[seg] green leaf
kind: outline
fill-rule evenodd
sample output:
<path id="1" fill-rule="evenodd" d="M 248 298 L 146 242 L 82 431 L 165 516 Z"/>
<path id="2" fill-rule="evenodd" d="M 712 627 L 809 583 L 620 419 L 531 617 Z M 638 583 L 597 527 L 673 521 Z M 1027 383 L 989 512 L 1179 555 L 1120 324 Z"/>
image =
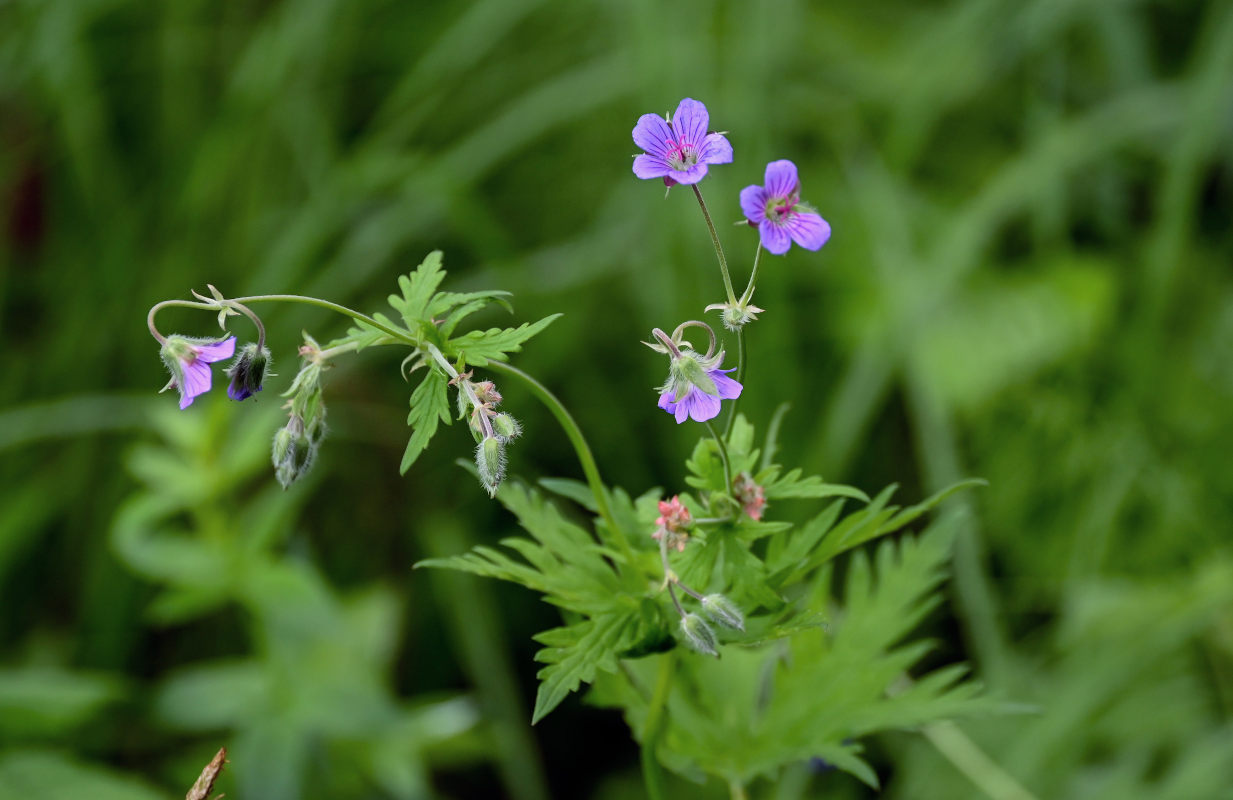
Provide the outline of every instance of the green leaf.
<path id="1" fill-rule="evenodd" d="M 772 500 L 792 498 L 812 498 L 816 499 L 839 496 L 858 499 L 868 503 L 870 498 L 862 491 L 854 487 L 838 484 L 827 484 L 818 476 L 801 477 L 802 469 L 793 469 L 781 478 L 776 478 L 778 467 L 772 467 L 767 475 L 760 474 L 757 479 L 763 486 L 767 499 Z"/>
<path id="2" fill-rule="evenodd" d="M 483 291 L 470 293 L 440 293 L 434 299 L 429 309 L 430 315 L 435 319 L 448 310 L 448 314 L 439 327 L 441 337 L 448 339 L 453 333 L 459 323 L 468 316 L 492 303 L 496 302 L 512 313 L 513 307 L 505 298 L 511 293 L 503 291 Z M 435 310 L 440 307 L 440 311 Z"/>
<path id="3" fill-rule="evenodd" d="M 592 683 L 598 670 L 613 672 L 617 669 L 617 654 L 633 644 L 638 618 L 635 613 L 626 612 L 601 615 L 570 626 L 555 628 L 538 634 L 533 638 L 547 646 L 536 654 L 536 660 L 548 664 L 537 675 L 541 681 L 533 713 L 532 724 L 536 723 L 551 711 L 582 683 Z"/>
<path id="4" fill-rule="evenodd" d="M 437 429 L 439 420 L 451 424 L 447 379 L 433 367 L 427 371 L 426 376 L 410 397 L 410 410 L 407 421 L 413 428 L 413 432 L 408 442 L 400 467 L 400 473 L 404 475 L 427 446 Z"/>
<path id="5" fill-rule="evenodd" d="M 481 367 L 486 366 L 489 360 L 506 361 L 509 353 L 520 351 L 523 343 L 544 329 L 562 315 L 558 313 L 551 315 L 533 323 L 525 323 L 515 328 L 492 328 L 485 331 L 472 331 L 448 342 L 444 349 L 448 356 L 463 358 L 467 364 Z"/>
<path id="6" fill-rule="evenodd" d="M 413 331 L 421 329 L 422 323 L 431 321 L 427 310 L 436 290 L 445 276 L 442 266 L 443 256 L 441 251 L 431 251 L 411 275 L 400 277 L 398 282 L 402 294 L 389 296 L 390 305 L 399 313 L 408 329 Z"/>
<path id="7" fill-rule="evenodd" d="M 327 342 L 324 348 L 332 348 L 351 343 L 355 343 L 357 352 L 371 346 L 387 342 L 395 341 L 388 333 L 363 321 L 356 321 L 354 325 L 348 329 L 348 336 Z M 384 314 L 377 312 L 372 315 L 373 319 L 385 326 L 398 330 L 402 329 Z M 412 335 L 411 331 L 406 331 L 408 336 Z"/>

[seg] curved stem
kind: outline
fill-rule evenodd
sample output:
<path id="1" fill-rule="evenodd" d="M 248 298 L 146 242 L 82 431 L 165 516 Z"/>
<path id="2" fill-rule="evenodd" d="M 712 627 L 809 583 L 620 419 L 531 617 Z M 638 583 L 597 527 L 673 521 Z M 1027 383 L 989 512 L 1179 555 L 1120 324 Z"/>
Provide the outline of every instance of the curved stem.
<path id="1" fill-rule="evenodd" d="M 297 295 L 258 295 L 231 299 L 227 302 L 248 315 L 255 321 L 256 315 L 244 305 L 259 302 L 289 302 L 310 305 L 334 311 L 366 324 L 383 332 L 397 340 L 413 346 L 418 346 L 420 342 L 405 332 L 383 324 L 368 316 L 342 305 L 312 297 Z M 167 300 L 155 304 L 150 310 L 148 316 L 148 326 L 153 337 L 161 344 L 165 344 L 166 338 L 158 331 L 154 321 L 159 310 L 168 307 L 179 307 L 213 311 L 219 310 L 219 305 L 202 302 L 179 300 Z M 262 339 L 264 339 L 264 328 L 257 322 Z"/>
<path id="2" fill-rule="evenodd" d="M 723 468 L 725 483 L 725 496 L 730 495 L 732 484 L 728 454 L 724 441 L 715 430 L 711 423 L 708 421 L 704 423 L 717 445 Z"/>
<path id="3" fill-rule="evenodd" d="M 258 336 L 257 341 L 257 346 L 258 352 L 264 348 L 266 333 L 264 325 L 256 313 L 243 304 L 232 301 L 227 304 L 250 319 L 256 327 Z"/>
<path id="4" fill-rule="evenodd" d="M 694 183 L 691 187 L 699 204 L 713 242 L 721 271 L 729 304 L 736 305 L 736 298 L 728 269 L 725 255 L 716 230 L 700 190 Z"/>
<path id="5" fill-rule="evenodd" d="M 641 755 L 641 764 L 648 797 L 652 800 L 662 800 L 666 797 L 663 772 L 656 755 L 659 741 L 663 731 L 667 700 L 674 671 L 676 655 L 674 650 L 662 655 L 656 682 L 650 702 L 644 727 Z"/>
<path id="6" fill-rule="evenodd" d="M 608 501 L 607 493 L 599 473 L 598 467 L 590 447 L 576 422 L 558 398 L 546 387 L 530 375 L 517 368 L 503 362 L 489 361 L 487 368 L 508 374 L 521 380 L 555 417 L 573 446 L 595 500 L 597 510 L 616 541 L 630 568 L 634 568 L 634 555 L 627 538 L 613 517 Z"/>

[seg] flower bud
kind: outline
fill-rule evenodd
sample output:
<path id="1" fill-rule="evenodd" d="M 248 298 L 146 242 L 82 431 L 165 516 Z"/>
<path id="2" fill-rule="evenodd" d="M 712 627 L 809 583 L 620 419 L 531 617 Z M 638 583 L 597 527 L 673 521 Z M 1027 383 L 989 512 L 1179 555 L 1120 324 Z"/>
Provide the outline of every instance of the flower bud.
<path id="1" fill-rule="evenodd" d="M 324 433 L 324 425 L 314 426 L 312 430 L 306 429 L 303 421 L 299 416 L 292 414 L 286 425 L 275 434 L 272 446 L 272 461 L 278 481 L 285 489 L 307 474 L 314 462 L 320 440 Z"/>
<path id="2" fill-rule="evenodd" d="M 741 631 L 745 630 L 743 613 L 738 607 L 722 594 L 711 594 L 705 596 L 701 601 L 701 605 L 704 612 L 713 622 L 724 627 Z"/>
<path id="3" fill-rule="evenodd" d="M 226 371 L 231 380 L 228 390 L 228 395 L 232 400 L 241 401 L 262 390 L 262 385 L 268 369 L 269 361 L 269 350 L 263 346 L 259 348 L 254 342 L 244 346 L 234 362 Z"/>
<path id="4" fill-rule="evenodd" d="M 714 633 L 708 624 L 696 614 L 690 612 L 681 618 L 680 627 L 687 644 L 693 649 L 701 653 L 718 657 L 717 643 Z"/>
<path id="5" fill-rule="evenodd" d="M 505 460 L 504 445 L 498 437 L 489 437 L 482 440 L 477 447 L 475 456 L 478 474 L 481 482 L 491 496 L 495 495 L 505 475 Z"/>
<path id="6" fill-rule="evenodd" d="M 285 460 L 294 444 L 294 436 L 291 430 L 286 427 L 278 429 L 274 437 L 272 451 L 272 460 L 276 468 Z"/>
<path id="7" fill-rule="evenodd" d="M 492 417 L 491 424 L 494 432 L 499 439 L 503 442 L 508 442 L 518 437 L 521 433 L 521 429 L 520 425 L 510 414 L 504 413 L 499 413 Z"/>

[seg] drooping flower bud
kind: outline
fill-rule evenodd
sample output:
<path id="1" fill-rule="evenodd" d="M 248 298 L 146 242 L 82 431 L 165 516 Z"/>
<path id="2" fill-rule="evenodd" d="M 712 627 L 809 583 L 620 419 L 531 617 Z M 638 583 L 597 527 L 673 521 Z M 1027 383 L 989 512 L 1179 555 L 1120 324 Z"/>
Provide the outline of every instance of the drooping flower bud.
<path id="1" fill-rule="evenodd" d="M 262 385 L 268 371 L 270 355 L 268 349 L 263 346 L 259 348 L 257 344 L 251 343 L 243 347 L 236 359 L 226 371 L 230 379 L 228 395 L 232 400 L 241 401 L 262 390 Z"/>
<path id="2" fill-rule="evenodd" d="M 745 631 L 744 616 L 740 609 L 725 596 L 721 594 L 712 594 L 702 597 L 701 605 L 704 612 L 713 622 L 727 628 L 741 631 Z"/>
<path id="3" fill-rule="evenodd" d="M 711 628 L 698 614 L 690 613 L 681 617 L 680 628 L 687 644 L 693 649 L 701 653 L 718 657 L 717 641 Z"/>
<path id="4" fill-rule="evenodd" d="M 491 497 L 495 495 L 505 475 L 505 455 L 503 442 L 497 436 L 484 438 L 477 446 L 475 457 L 479 478 Z"/>

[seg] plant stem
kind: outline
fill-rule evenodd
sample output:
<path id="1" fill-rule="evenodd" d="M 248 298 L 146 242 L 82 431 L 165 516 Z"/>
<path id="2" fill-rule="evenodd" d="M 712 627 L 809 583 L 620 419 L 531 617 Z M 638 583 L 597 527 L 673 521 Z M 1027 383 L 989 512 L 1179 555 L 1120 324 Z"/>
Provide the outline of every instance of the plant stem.
<path id="1" fill-rule="evenodd" d="M 725 497 L 731 492 L 732 480 L 730 470 L 729 460 L 726 446 L 723 440 L 715 430 L 711 423 L 708 421 L 704 423 L 717 445 L 724 472 L 725 484 Z"/>
<path id="2" fill-rule="evenodd" d="M 243 309 L 244 305 L 259 302 L 290 302 L 316 306 L 334 311 L 366 324 L 383 332 L 401 342 L 414 346 L 419 346 L 420 342 L 405 332 L 383 324 L 368 316 L 347 307 L 317 298 L 298 295 L 260 295 L 232 299 L 227 302 Z M 148 326 L 153 337 L 161 344 L 165 344 L 166 338 L 158 331 L 154 321 L 158 311 L 168 307 L 178 307 L 216 311 L 220 309 L 219 305 L 203 302 L 179 300 L 167 300 L 155 304 L 148 313 Z M 259 332 L 264 339 L 264 329 L 259 326 Z M 251 319 L 256 315 L 249 312 Z"/>
<path id="3" fill-rule="evenodd" d="M 667 700 L 674 671 L 676 655 L 675 650 L 665 653 L 661 658 L 658 674 L 649 705 L 644 728 L 641 756 L 641 764 L 648 797 L 652 800 L 662 800 L 666 797 L 663 772 L 656 755 L 658 744 L 663 731 Z"/>
<path id="4" fill-rule="evenodd" d="M 469 380 L 459 380 L 459 374 L 435 345 L 425 342 L 424 347 L 457 387 L 458 391 L 462 392 L 471 406 L 477 413 L 477 417 L 481 424 L 485 439 L 493 438 L 494 434 L 489 418 L 481 412 L 482 404 Z"/>
<path id="5" fill-rule="evenodd" d="M 613 517 L 605 488 L 592 452 L 579 426 L 558 398 L 536 379 L 519 369 L 503 362 L 489 361 L 488 368 L 516 377 L 523 382 L 554 416 L 571 442 L 595 500 L 597 510 L 616 542 L 631 570 L 635 565 L 633 552 L 626 536 Z"/>
<path id="6" fill-rule="evenodd" d="M 747 304 L 752 298 L 755 287 L 758 270 L 763 249 L 760 241 L 759 243 L 756 252 L 749 280 L 739 302 L 743 305 Z"/>
<path id="7" fill-rule="evenodd" d="M 708 209 L 698 186 L 694 183 L 691 187 L 699 204 L 706 223 L 711 236 L 721 271 L 729 304 L 736 305 L 736 298 L 730 277 L 724 252 Z"/>
<path id="8" fill-rule="evenodd" d="M 735 333 L 738 346 L 738 364 L 736 382 L 743 385 L 745 370 L 746 351 L 743 335 L 743 329 L 738 329 Z M 740 401 L 741 395 L 739 395 L 732 400 L 724 429 L 724 437 L 727 437 L 730 432 L 737 414 L 737 407 Z"/>
<path id="9" fill-rule="evenodd" d="M 923 733 L 936 749 L 987 796 L 995 800 L 1036 800 L 1035 796 L 1021 785 L 1017 780 L 993 761 L 952 722 L 939 722 L 924 726 Z"/>

